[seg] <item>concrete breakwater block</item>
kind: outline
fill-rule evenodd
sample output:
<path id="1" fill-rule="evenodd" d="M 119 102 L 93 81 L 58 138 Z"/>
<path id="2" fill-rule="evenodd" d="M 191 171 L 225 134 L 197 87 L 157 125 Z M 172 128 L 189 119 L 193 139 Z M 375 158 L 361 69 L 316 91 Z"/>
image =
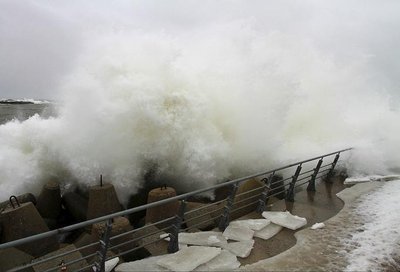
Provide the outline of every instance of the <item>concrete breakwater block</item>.
<path id="1" fill-rule="evenodd" d="M 282 226 L 271 223 L 262 229 L 258 231 L 255 231 L 254 236 L 262 239 L 267 240 L 271 238 L 281 231 L 283 227 Z"/>
<path id="2" fill-rule="evenodd" d="M 60 257 L 58 257 L 53 259 L 49 261 L 33 266 L 35 272 L 42 272 L 54 267 L 60 266 L 60 269 L 54 271 L 62 271 L 60 270 L 61 268 L 60 264 L 62 261 L 66 263 L 82 258 L 82 256 L 79 251 L 76 251 Z M 50 253 L 40 258 L 34 260 L 34 262 L 60 254 L 76 249 L 77 248 L 73 245 L 69 245 L 67 246 L 62 248 L 56 251 Z M 67 266 L 67 271 L 75 271 L 80 269 L 88 265 L 88 264 L 85 259 L 80 261 L 76 262 Z"/>
<path id="3" fill-rule="evenodd" d="M 247 241 L 252 240 L 254 233 L 254 231 L 246 227 L 237 226 L 231 225 L 229 225 L 225 230 L 222 235 L 226 238 L 231 240 L 240 241 Z"/>
<path id="4" fill-rule="evenodd" d="M 254 246 L 255 241 L 253 240 L 248 240 L 246 241 L 234 242 L 224 245 L 223 248 L 229 251 L 233 254 L 239 257 L 243 258 L 247 258 L 250 254 Z"/>
<path id="5" fill-rule="evenodd" d="M 35 197 L 34 195 L 30 193 L 26 193 L 18 196 L 17 197 L 18 202 L 21 204 L 29 202 L 33 203 L 35 206 L 37 202 Z M 8 207 L 12 207 L 12 206 L 9 200 L 5 201 L 0 203 L 0 212 Z"/>
<path id="6" fill-rule="evenodd" d="M 61 195 L 59 183 L 54 181 L 52 181 L 45 184 L 42 189 L 41 193 L 37 199 L 36 207 L 39 212 L 43 218 L 53 219 L 57 219 L 60 214 L 61 210 Z"/>
<path id="7" fill-rule="evenodd" d="M 80 221 L 84 221 L 87 219 L 86 216 L 88 207 L 88 203 L 87 199 L 84 198 L 78 194 L 73 192 L 69 192 L 64 194 L 62 199 L 65 207 L 75 220 Z"/>
<path id="8" fill-rule="evenodd" d="M 144 228 L 139 230 L 133 234 L 133 238 L 137 238 L 147 236 L 144 238 L 136 240 L 139 246 L 143 246 L 151 255 L 155 256 L 167 254 L 168 252 L 167 247 L 168 249 L 168 242 L 164 240 L 160 240 L 160 236 L 166 237 L 165 236 L 169 235 L 163 231 L 162 231 L 155 226 L 147 226 Z M 159 240 L 159 241 L 155 242 L 153 242 L 157 240 Z"/>
<path id="9" fill-rule="evenodd" d="M 114 186 L 111 184 L 103 184 L 105 185 L 94 186 L 90 187 L 89 192 L 89 196 L 87 214 L 87 219 L 91 219 L 106 215 L 117 212 L 122 210 L 122 207 L 118 199 Z"/>
<path id="10" fill-rule="evenodd" d="M 170 254 L 162 258 L 157 261 L 157 265 L 158 265 L 173 271 L 192 271 L 199 266 L 211 260 L 217 256 L 221 253 L 221 249 L 214 247 L 193 246 L 191 247 L 184 248 L 173 254 Z"/>
<path id="11" fill-rule="evenodd" d="M 3 227 L 2 235 L 1 239 L 2 243 L 12 241 L 44 232 L 49 231 L 49 230 L 45 222 L 35 207 L 31 202 L 21 204 L 14 208 L 6 208 L 0 215 L 0 222 Z M 53 250 L 58 249 L 59 245 L 55 236 L 46 238 L 30 243 L 27 243 L 17 247 L 19 249 L 35 257 L 42 255 Z"/>
<path id="12" fill-rule="evenodd" d="M 275 224 L 288 228 L 292 230 L 296 230 L 306 225 L 308 223 L 307 222 L 306 218 L 298 217 L 300 216 L 293 215 L 289 212 L 287 211 L 285 212 L 263 212 L 262 215 L 265 218 L 270 220 Z"/>
<path id="13" fill-rule="evenodd" d="M 264 183 L 256 179 L 250 179 L 240 184 L 237 190 L 232 210 L 238 209 L 231 212 L 231 219 L 235 219 L 243 216 L 253 211 L 255 211 L 257 206 L 259 205 L 257 201 L 260 197 L 264 189 Z M 248 205 L 246 208 L 241 208 L 245 206 Z M 251 204 L 256 201 L 257 203 Z"/>
<path id="14" fill-rule="evenodd" d="M 133 229 L 128 219 L 124 217 L 117 217 L 113 219 L 111 232 L 110 237 L 116 236 L 116 235 L 124 233 Z M 102 238 L 104 233 L 106 230 L 106 223 L 97 223 L 93 224 L 91 232 L 94 240 L 98 240 Z M 111 243 L 112 246 L 120 244 L 132 239 L 132 234 L 128 234 L 121 237 L 112 240 Z M 118 247 L 113 250 L 115 252 L 120 252 L 125 251 L 137 245 L 137 243 L 132 242 L 132 243 Z"/>
<path id="15" fill-rule="evenodd" d="M 97 242 L 99 242 L 99 239 L 96 237 L 85 232 L 84 232 L 75 240 L 73 244 L 74 244 L 76 248 L 80 248 L 87 245 Z M 99 250 L 99 244 L 95 245 L 93 245 L 93 246 L 82 249 L 80 249 L 80 252 L 82 256 L 87 256 L 94 253 Z"/>
<path id="16" fill-rule="evenodd" d="M 216 211 L 223 206 L 216 204 L 208 204 L 193 202 L 186 202 L 186 212 L 184 216 L 184 219 L 187 226 L 190 227 L 194 226 L 199 229 L 206 229 L 215 226 L 215 220 L 212 220 Z M 200 209 L 196 211 L 196 209 Z M 222 213 L 222 211 L 219 212 Z"/>
<path id="17" fill-rule="evenodd" d="M 221 253 L 214 258 L 208 262 L 197 267 L 194 271 L 231 271 L 237 268 L 241 265 L 236 256 L 227 250 L 222 250 Z"/>
<path id="18" fill-rule="evenodd" d="M 1 250 L 0 251 L 0 272 L 2 272 L 10 270 L 13 268 L 29 263 L 34 259 L 31 255 L 27 254 L 26 253 L 15 248 L 9 248 Z M 30 272 L 34 270 L 31 268 L 27 268 L 19 271 L 26 272 Z"/>
<path id="19" fill-rule="evenodd" d="M 164 219 L 168 218 L 173 217 L 177 214 L 179 207 L 179 201 L 173 201 L 166 204 L 151 208 L 147 209 L 146 214 L 146 223 L 155 223 Z M 176 196 L 176 192 L 174 188 L 168 187 L 160 187 L 162 188 L 157 188 L 150 191 L 148 195 L 147 203 L 151 203 Z"/>

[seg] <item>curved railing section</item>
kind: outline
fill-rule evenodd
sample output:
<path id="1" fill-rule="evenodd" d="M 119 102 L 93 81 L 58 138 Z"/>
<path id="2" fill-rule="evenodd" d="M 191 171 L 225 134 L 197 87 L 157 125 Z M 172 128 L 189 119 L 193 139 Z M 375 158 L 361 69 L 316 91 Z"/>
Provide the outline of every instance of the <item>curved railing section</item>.
<path id="1" fill-rule="evenodd" d="M 53 263 L 59 259 L 78 252 L 89 252 L 78 258 L 74 258 L 46 269 L 45 272 L 58 271 L 63 267 L 67 267 L 80 262 L 87 264 L 76 271 L 104 271 L 105 261 L 120 256 L 124 256 L 140 249 L 169 239 L 167 247 L 169 253 L 176 252 L 179 248 L 179 232 L 189 231 L 206 226 L 210 227 L 214 226 L 223 231 L 228 225 L 232 218 L 236 218 L 242 214 L 254 211 L 261 213 L 265 210 L 268 200 L 278 196 L 289 201 L 295 201 L 295 194 L 299 187 L 306 187 L 308 191 L 315 191 L 316 181 L 333 175 L 336 166 L 342 153 L 349 151 L 353 148 L 347 148 L 280 167 L 233 180 L 209 187 L 182 194 L 177 196 L 111 214 L 24 238 L 0 244 L 0 251 L 9 248 L 22 246 L 28 243 L 39 243 L 43 239 L 90 228 L 95 224 L 101 223 L 103 231 L 100 239 L 91 243 L 49 257 L 36 259 L 31 262 L 12 268 L 9 272 L 19 271 L 40 266 L 46 263 Z M 179 208 L 174 216 L 117 234 L 113 233 L 113 223 L 116 218 L 129 216 L 135 213 L 162 206 L 174 202 L 179 202 Z M 187 205 L 189 200 L 208 192 L 213 192 L 224 187 L 229 192 L 226 197 L 215 202 L 203 204 L 198 207 L 188 209 Z M 241 184 L 252 179 L 258 179 L 262 185 L 242 192 L 237 191 Z"/>

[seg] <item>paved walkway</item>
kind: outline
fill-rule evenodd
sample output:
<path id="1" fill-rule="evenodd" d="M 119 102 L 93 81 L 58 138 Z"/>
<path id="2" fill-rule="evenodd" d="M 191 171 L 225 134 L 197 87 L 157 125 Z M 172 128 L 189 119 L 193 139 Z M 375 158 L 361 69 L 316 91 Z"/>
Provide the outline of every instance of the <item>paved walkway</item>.
<path id="1" fill-rule="evenodd" d="M 345 202 L 344 208 L 335 216 L 325 222 L 326 226 L 324 229 L 312 230 L 308 227 L 295 233 L 297 241 L 296 245 L 287 250 L 282 253 L 268 259 L 262 260 L 255 263 L 243 266 L 239 269 L 247 271 L 355 271 L 352 267 L 349 256 L 358 249 L 361 248 L 359 241 L 354 239 L 357 234 L 365 231 L 365 227 L 368 223 L 365 216 L 360 216 L 360 204 L 364 205 L 369 199 L 365 197 L 359 198 L 369 192 L 373 192 L 374 195 L 380 194 L 385 183 L 381 182 L 370 182 L 356 185 L 339 193 L 337 196 Z M 332 197 L 332 202 L 327 202 L 321 206 L 321 202 L 314 207 L 314 204 L 308 206 L 301 201 L 295 202 L 292 208 L 293 214 L 305 217 L 310 220 L 310 223 L 326 221 L 323 219 L 329 216 L 329 211 L 334 211 L 339 204 L 336 197 Z M 365 257 L 364 271 L 368 269 L 374 271 L 398 271 L 399 267 L 395 260 L 389 256 L 382 256 L 381 260 L 369 260 Z M 399 237 L 396 231 L 392 231 L 393 237 L 388 239 L 394 239 L 393 245 L 396 246 Z M 319 196 L 326 197 L 319 191 L 314 197 L 314 201 L 317 198 L 324 202 Z M 381 238 L 367 237 L 372 242 L 370 246 L 374 247 L 373 240 Z M 283 210 L 277 205 L 273 208 L 277 210 Z M 374 253 L 379 255 L 379 251 Z"/>
<path id="2" fill-rule="evenodd" d="M 343 179 L 335 178 L 332 183 L 321 182 L 317 185 L 316 192 L 308 192 L 304 189 L 296 194 L 294 203 L 282 200 L 274 202 L 268 207 L 268 210 L 275 211 L 283 211 L 287 210 L 296 215 L 307 218 L 307 228 L 315 223 L 324 221 L 334 216 L 342 209 L 344 204 L 340 199 L 336 197 L 336 194 L 344 189 Z M 259 238 L 254 237 L 255 244 L 250 256 L 244 259 L 238 258 L 242 265 L 252 264 L 260 260 L 272 257 L 281 253 L 295 246 L 296 242 L 295 231 L 284 228 L 282 231 L 267 241 Z M 243 219 L 250 218 L 262 218 L 261 215 L 254 212 L 241 218 Z"/>

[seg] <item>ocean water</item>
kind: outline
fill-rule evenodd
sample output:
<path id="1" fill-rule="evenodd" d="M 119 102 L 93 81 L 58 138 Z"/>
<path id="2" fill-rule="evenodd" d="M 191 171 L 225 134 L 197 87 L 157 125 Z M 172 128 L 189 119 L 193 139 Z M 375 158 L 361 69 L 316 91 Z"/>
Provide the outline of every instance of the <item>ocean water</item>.
<path id="1" fill-rule="evenodd" d="M 37 114 L 43 118 L 48 118 L 56 115 L 56 113 L 54 105 L 49 103 L 38 103 L 34 104 L 0 104 L 0 125 L 15 120 L 22 122 Z"/>

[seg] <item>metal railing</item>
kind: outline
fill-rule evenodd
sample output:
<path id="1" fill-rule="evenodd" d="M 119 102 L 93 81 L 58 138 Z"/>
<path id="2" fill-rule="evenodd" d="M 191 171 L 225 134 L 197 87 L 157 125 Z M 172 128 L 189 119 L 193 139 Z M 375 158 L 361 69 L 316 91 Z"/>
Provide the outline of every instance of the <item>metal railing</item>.
<path id="1" fill-rule="evenodd" d="M 23 245 L 34 242 L 40 243 L 40 240 L 89 227 L 97 223 L 105 223 L 103 235 L 99 240 L 71 250 L 49 257 L 34 260 L 29 263 L 12 268 L 9 272 L 19 271 L 53 261 L 77 252 L 91 249 L 92 253 L 83 256 L 61 264 L 67 267 L 82 261 L 85 265 L 75 271 L 104 271 L 104 265 L 106 261 L 115 257 L 123 256 L 155 243 L 169 239 L 167 252 L 172 253 L 179 249 L 179 232 L 192 230 L 202 226 L 217 226 L 222 231 L 227 227 L 232 217 L 243 211 L 250 211 L 254 210 L 260 213 L 264 211 L 270 198 L 276 196 L 284 196 L 287 201 L 294 201 L 297 188 L 307 184 L 307 191 L 315 191 L 315 184 L 318 179 L 332 175 L 340 157 L 341 153 L 351 150 L 350 148 L 337 151 L 287 165 L 271 170 L 258 173 L 209 187 L 126 210 L 89 220 L 65 227 L 34 235 L 21 239 L 0 244 L 0 250 Z M 126 216 L 145 210 L 162 206 L 177 201 L 179 202 L 179 208 L 175 216 L 131 230 L 112 235 L 113 218 Z M 203 205 L 194 209 L 187 210 L 187 203 L 189 198 L 224 187 L 230 188 L 230 194 L 221 200 Z M 258 187 L 238 193 L 240 184 L 254 178 L 261 180 L 263 184 Z M 43 270 L 47 272 L 60 270 L 60 264 Z M 296 166 L 293 176 L 286 177 L 290 170 Z M 159 237 L 165 232 L 165 236 Z M 113 252 L 111 257 L 108 253 Z M 317 164 L 313 167 L 315 160 Z M 329 158 L 334 156 L 333 160 Z"/>

